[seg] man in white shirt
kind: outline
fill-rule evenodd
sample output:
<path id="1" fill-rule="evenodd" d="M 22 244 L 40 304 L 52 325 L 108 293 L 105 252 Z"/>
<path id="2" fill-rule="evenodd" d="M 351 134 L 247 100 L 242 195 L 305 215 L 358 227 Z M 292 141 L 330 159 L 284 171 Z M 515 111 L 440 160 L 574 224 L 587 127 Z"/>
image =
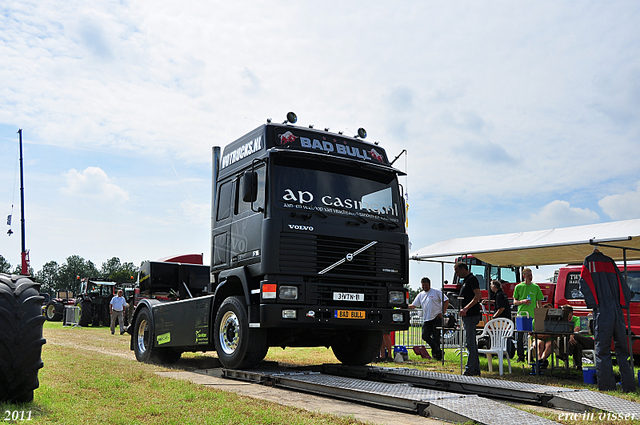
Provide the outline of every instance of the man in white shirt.
<path id="1" fill-rule="evenodd" d="M 442 325 L 442 310 L 447 310 L 449 303 L 449 299 L 439 290 L 431 287 L 430 279 L 424 276 L 421 280 L 423 291 L 418 294 L 411 305 L 407 306 L 410 310 L 418 307 L 422 307 L 422 317 L 423 321 L 422 332 L 422 338 L 432 349 L 432 355 L 437 360 L 442 360 L 443 352 L 440 346 L 440 330 L 436 328 Z"/>
<path id="2" fill-rule="evenodd" d="M 110 303 L 111 323 L 111 334 L 114 335 L 116 317 L 118 320 L 120 331 L 120 336 L 125 332 L 124 323 L 124 311 L 127 305 L 126 301 L 123 296 L 123 291 L 118 289 L 117 294 L 118 295 L 113 297 Z"/>

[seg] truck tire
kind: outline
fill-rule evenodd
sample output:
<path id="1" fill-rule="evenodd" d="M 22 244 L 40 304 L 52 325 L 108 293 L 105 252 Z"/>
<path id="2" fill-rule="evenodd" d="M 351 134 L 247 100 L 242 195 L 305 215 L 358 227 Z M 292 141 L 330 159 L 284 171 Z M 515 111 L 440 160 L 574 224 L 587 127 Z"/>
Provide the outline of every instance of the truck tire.
<path id="1" fill-rule="evenodd" d="M 268 350 L 266 333 L 265 329 L 249 328 L 247 313 L 242 298 L 235 296 L 225 298 L 217 313 L 214 328 L 214 342 L 218 357 L 223 366 L 231 369 L 246 368 L 254 368 L 266 355 Z"/>
<path id="2" fill-rule="evenodd" d="M 159 348 L 153 346 L 154 335 L 151 325 L 151 316 L 148 308 L 143 308 L 137 316 L 133 331 L 134 351 L 138 361 L 147 363 L 166 364 L 176 363 L 181 358 L 181 352 L 169 347 L 167 348 Z"/>
<path id="3" fill-rule="evenodd" d="M 63 307 L 61 303 L 57 301 L 51 300 L 47 305 L 45 310 L 45 314 L 46 320 L 51 321 L 58 321 L 62 320 L 63 316 Z"/>
<path id="4" fill-rule="evenodd" d="M 33 400 L 33 391 L 39 387 L 38 370 L 44 366 L 41 357 L 42 346 L 46 341 L 43 337 L 42 329 L 45 318 L 41 313 L 41 306 L 44 298 L 38 294 L 40 285 L 26 277 L 14 275 L 0 274 L 0 401 L 15 403 L 29 402 Z"/>
<path id="5" fill-rule="evenodd" d="M 80 315 L 79 325 L 82 327 L 86 327 L 90 325 L 92 320 L 92 304 L 90 300 L 82 300 L 80 303 L 81 310 Z"/>
<path id="6" fill-rule="evenodd" d="M 350 331 L 342 335 L 332 345 L 332 349 L 337 359 L 342 363 L 346 365 L 364 365 L 372 362 L 378 356 L 382 342 L 383 336 L 382 331 L 370 330 L 360 330 L 358 331 Z"/>

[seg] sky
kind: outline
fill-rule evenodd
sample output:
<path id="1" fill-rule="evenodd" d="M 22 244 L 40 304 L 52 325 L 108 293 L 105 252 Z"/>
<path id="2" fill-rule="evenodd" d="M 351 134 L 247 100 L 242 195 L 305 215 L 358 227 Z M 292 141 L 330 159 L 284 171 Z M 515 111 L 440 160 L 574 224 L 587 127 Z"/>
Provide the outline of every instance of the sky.
<path id="1" fill-rule="evenodd" d="M 239 1 L 231 2 L 4 0 L 0 5 L 0 194 L 0 217 L 13 214 L 12 237 L 0 233 L 0 253 L 14 266 L 20 263 L 20 203 L 17 130 L 23 129 L 26 245 L 35 271 L 51 260 L 61 264 L 74 254 L 100 265 L 114 256 L 133 264 L 183 253 L 210 253 L 211 147 L 225 145 L 270 119 L 283 122 L 288 111 L 297 112 L 299 126 L 313 125 L 353 135 L 360 126 L 366 128 L 369 141 L 379 141 L 391 158 L 406 150 L 394 165 L 409 174 L 400 181 L 409 195 L 409 234 L 413 250 L 446 239 L 554 228 L 640 218 L 640 20 L 640 3 L 628 1 L 349 1 Z M 411 287 L 420 288 L 420 276 L 431 276 L 437 288 L 441 280 L 440 265 L 410 262 Z M 534 270 L 534 280 L 542 280 L 553 272 Z M 444 279 L 453 277 L 449 265 Z"/>

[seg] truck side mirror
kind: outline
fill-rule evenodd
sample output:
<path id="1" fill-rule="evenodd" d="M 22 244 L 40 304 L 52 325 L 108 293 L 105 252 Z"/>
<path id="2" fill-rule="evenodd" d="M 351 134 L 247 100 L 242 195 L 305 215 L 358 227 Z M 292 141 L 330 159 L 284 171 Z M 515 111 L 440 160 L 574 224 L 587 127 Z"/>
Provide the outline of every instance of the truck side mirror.
<path id="1" fill-rule="evenodd" d="M 253 171 L 245 171 L 243 175 L 240 180 L 240 191 L 243 202 L 256 202 L 257 198 L 258 186 L 258 176 L 257 172 Z"/>

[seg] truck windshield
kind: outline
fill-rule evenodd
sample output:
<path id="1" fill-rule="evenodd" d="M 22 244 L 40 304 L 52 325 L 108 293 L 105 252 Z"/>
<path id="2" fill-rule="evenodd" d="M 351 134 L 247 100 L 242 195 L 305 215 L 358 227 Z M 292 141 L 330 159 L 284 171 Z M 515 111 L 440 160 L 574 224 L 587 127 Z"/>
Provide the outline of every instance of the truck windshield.
<path id="1" fill-rule="evenodd" d="M 572 272 L 567 274 L 567 279 L 565 289 L 565 297 L 567 300 L 578 299 L 584 299 L 584 296 L 580 289 L 579 283 L 580 279 L 580 272 Z M 631 291 L 632 302 L 640 302 L 640 271 L 628 271 L 628 278 L 627 283 Z"/>
<path id="2" fill-rule="evenodd" d="M 275 162 L 273 170 L 273 199 L 276 207 L 294 212 L 319 211 L 322 215 L 357 216 L 361 219 L 383 221 L 394 224 L 401 229 L 404 219 L 404 207 L 399 198 L 398 184 L 394 173 L 368 171 L 361 168 L 349 167 L 341 167 L 332 163 L 320 163 L 296 158 L 295 165 L 282 159 Z"/>

